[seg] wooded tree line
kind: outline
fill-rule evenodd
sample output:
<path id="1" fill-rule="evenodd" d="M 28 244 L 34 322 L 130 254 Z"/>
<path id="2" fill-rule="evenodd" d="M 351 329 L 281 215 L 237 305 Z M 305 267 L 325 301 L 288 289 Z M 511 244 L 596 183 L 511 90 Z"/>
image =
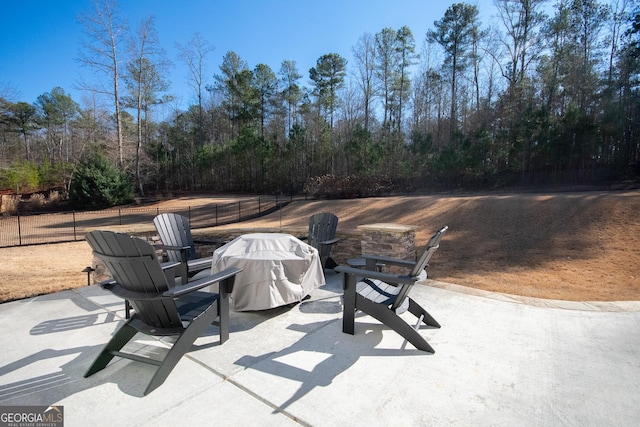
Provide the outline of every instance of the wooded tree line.
<path id="1" fill-rule="evenodd" d="M 640 103 L 639 92 L 640 14 L 636 1 L 555 0 L 493 0 L 497 19 L 484 26 L 476 6 L 456 2 L 425 32 L 415 37 L 410 27 L 384 28 L 374 34 L 365 33 L 353 44 L 351 64 L 337 52 L 322 55 L 308 72 L 299 70 L 294 59 L 283 60 L 277 71 L 262 63 L 252 66 L 235 51 L 226 52 L 217 73 L 209 75 L 204 72 L 214 50 L 212 44 L 196 32 L 187 44 L 177 45 L 180 60 L 187 66 L 194 104 L 158 119 L 159 105 L 172 106 L 171 87 L 163 76 L 168 64 L 151 17 L 130 32 L 112 0 L 99 0 L 94 10 L 79 17 L 85 33 L 79 61 L 100 78 L 95 82 L 80 84 L 93 96 L 82 107 L 58 86 L 31 103 L 12 100 L 9 93 L 0 94 L 0 182 L 4 188 L 69 186 L 76 166 L 95 151 L 102 151 L 119 167 L 129 173 L 139 193 L 179 190 L 301 193 L 309 179 L 325 175 L 352 176 L 393 183 L 398 189 L 489 188 L 498 186 L 596 183 L 640 177 Z M 108 96 L 110 107 L 102 107 L 103 94 Z"/>

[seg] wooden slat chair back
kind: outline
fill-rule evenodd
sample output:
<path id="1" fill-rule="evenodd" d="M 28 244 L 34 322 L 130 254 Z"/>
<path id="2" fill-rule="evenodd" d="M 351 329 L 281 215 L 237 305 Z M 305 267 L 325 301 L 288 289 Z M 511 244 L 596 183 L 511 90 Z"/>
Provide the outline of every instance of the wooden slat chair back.
<path id="1" fill-rule="evenodd" d="M 181 215 L 173 213 L 163 213 L 155 217 L 153 221 L 159 236 L 162 241 L 163 245 L 188 248 L 186 250 L 187 260 L 191 260 L 196 258 L 196 252 L 194 240 L 191 231 L 189 222 L 187 218 Z M 175 251 L 167 251 L 168 261 L 181 262 L 181 256 L 179 252 Z"/>
<path id="2" fill-rule="evenodd" d="M 190 277 L 199 272 L 211 268 L 212 260 L 212 256 L 197 258 L 196 247 L 197 243 L 218 246 L 224 243 L 222 240 L 202 239 L 194 239 L 190 227 L 189 220 L 184 216 L 174 213 L 164 213 L 154 217 L 154 224 L 163 244 L 161 248 L 165 249 L 169 262 L 180 262 L 181 266 L 176 271 L 183 283 Z"/>
<path id="3" fill-rule="evenodd" d="M 394 259 L 389 257 L 364 254 L 366 272 L 357 268 L 342 266 L 337 267 L 336 271 L 343 273 L 344 298 L 343 315 L 343 332 L 353 335 L 355 330 L 355 312 L 359 310 L 369 314 L 394 330 L 419 349 L 434 354 L 434 350 L 417 331 L 418 327 L 422 323 L 432 327 L 439 328 L 440 324 L 423 308 L 410 297 L 409 293 L 413 285 L 419 280 L 433 254 L 438 248 L 443 235 L 449 228 L 445 226 L 431 237 L 424 250 L 415 262 L 406 260 Z M 405 275 L 388 273 L 377 271 L 376 267 L 379 263 L 403 267 L 411 269 L 409 274 Z M 407 310 L 419 319 L 417 325 L 413 328 L 398 315 Z"/>
<path id="4" fill-rule="evenodd" d="M 438 248 L 441 240 L 448 227 L 446 226 L 434 234 L 427 243 L 423 251 L 416 261 L 416 263 L 409 274 L 410 277 L 418 278 L 427 269 L 429 261 Z M 391 305 L 391 309 L 394 310 L 403 305 L 414 283 L 406 284 L 400 287 L 396 301 Z"/>
<path id="5" fill-rule="evenodd" d="M 94 251 L 94 255 L 101 259 L 117 284 L 123 290 L 139 297 L 135 299 L 127 298 L 142 322 L 155 328 L 167 329 L 172 330 L 181 323 L 174 300 L 168 297 L 164 298 L 158 297 L 169 290 L 169 282 L 158 260 L 155 248 L 147 242 L 138 238 L 131 238 L 123 234 L 104 232 L 89 232 L 86 237 L 87 241 Z M 148 299 L 141 297 L 146 295 L 154 298 Z"/>
<path id="6" fill-rule="evenodd" d="M 104 369 L 115 356 L 159 366 L 143 394 L 149 393 L 163 383 L 180 359 L 209 325 L 218 324 L 220 332 L 220 344 L 224 343 L 229 337 L 229 294 L 233 288 L 235 275 L 242 270 L 233 268 L 178 286 L 169 287 L 174 275 L 171 271 L 168 279 L 157 257 L 153 246 L 139 238 L 107 231 L 92 231 L 86 235 L 86 240 L 93 250 L 94 255 L 102 260 L 114 279 L 102 285 L 116 295 L 128 301 L 135 309 L 133 314 L 117 331 L 87 371 L 85 377 Z M 163 360 L 153 359 L 120 350 L 139 332 L 153 336 L 177 335 L 177 339 Z M 200 289 L 219 282 L 219 293 L 204 292 Z"/>
<path id="7" fill-rule="evenodd" d="M 333 268 L 337 265 L 330 255 L 333 244 L 341 239 L 335 237 L 338 223 L 338 217 L 331 213 L 319 213 L 311 216 L 309 220 L 308 237 L 308 243 L 318 250 L 319 255 L 323 268 Z"/>

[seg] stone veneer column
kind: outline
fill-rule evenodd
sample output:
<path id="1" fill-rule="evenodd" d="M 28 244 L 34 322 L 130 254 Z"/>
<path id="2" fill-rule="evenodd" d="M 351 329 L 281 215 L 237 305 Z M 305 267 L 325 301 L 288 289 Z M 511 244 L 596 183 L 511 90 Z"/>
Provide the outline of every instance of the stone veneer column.
<path id="1" fill-rule="evenodd" d="M 415 236 L 416 227 L 412 226 L 389 223 L 378 223 L 376 224 L 367 224 L 358 226 L 357 229 L 362 232 L 361 247 L 362 254 L 382 255 L 393 258 L 415 261 L 416 257 Z M 397 274 L 399 268 L 395 267 L 390 270 Z M 387 266 L 384 270 L 388 270 Z"/>

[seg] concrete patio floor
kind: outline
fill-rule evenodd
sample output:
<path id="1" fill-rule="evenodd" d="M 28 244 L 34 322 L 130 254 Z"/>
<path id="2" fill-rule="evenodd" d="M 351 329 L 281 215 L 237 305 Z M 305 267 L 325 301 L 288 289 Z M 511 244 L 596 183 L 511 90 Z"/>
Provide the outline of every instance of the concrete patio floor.
<path id="1" fill-rule="evenodd" d="M 520 298 L 469 290 L 458 286 L 434 282 L 414 288 L 412 294 L 442 325 L 442 329 L 421 328 L 421 333 L 437 351 L 434 355 L 422 353 L 376 320 L 360 314 L 356 319 L 356 335 L 341 333 L 341 280 L 338 274 L 327 272 L 327 285 L 311 293 L 311 298 L 297 305 L 265 311 L 231 314 L 231 339 L 220 347 L 216 329 L 213 325 L 180 362 L 163 385 L 147 396 L 142 395 L 154 368 L 131 361 L 115 360 L 104 370 L 85 380 L 82 375 L 118 326 L 124 314 L 122 301 L 96 286 L 0 304 L 2 347 L 0 354 L 0 405 L 64 405 L 64 426 L 129 426 L 188 425 L 261 426 L 265 425 L 356 426 L 633 426 L 640 425 L 640 303 L 571 303 Z M 163 352 L 162 342 L 142 337 L 141 351 Z"/>

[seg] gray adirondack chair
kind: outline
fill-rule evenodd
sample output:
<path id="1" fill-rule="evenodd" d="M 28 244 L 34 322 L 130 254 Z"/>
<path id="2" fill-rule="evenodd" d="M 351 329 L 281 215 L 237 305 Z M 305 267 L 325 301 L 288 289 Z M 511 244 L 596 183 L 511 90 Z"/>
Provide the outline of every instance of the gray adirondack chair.
<path id="1" fill-rule="evenodd" d="M 197 258 L 196 251 L 196 243 L 219 245 L 224 242 L 221 240 L 204 240 L 202 239 L 194 240 L 191 231 L 189 221 L 186 217 L 175 213 L 163 213 L 155 217 L 153 221 L 159 236 L 164 246 L 175 247 L 167 250 L 167 256 L 170 262 L 181 262 L 181 267 L 178 274 L 182 277 L 183 282 L 190 276 L 200 271 L 211 268 L 212 257 Z M 176 251 L 175 248 L 181 248 Z"/>
<path id="2" fill-rule="evenodd" d="M 432 236 L 416 262 L 373 255 L 361 255 L 366 260 L 365 271 L 353 267 L 339 266 L 334 270 L 343 273 L 344 296 L 343 315 L 343 332 L 353 335 L 355 330 L 355 313 L 359 310 L 375 318 L 395 331 L 420 350 L 431 353 L 435 352 L 429 343 L 417 332 L 421 323 L 440 329 L 440 324 L 423 308 L 412 299 L 408 295 L 413 285 L 420 279 L 420 275 L 426 268 L 431 257 L 438 248 L 443 235 L 449 227 L 445 226 Z M 409 275 L 394 274 L 376 271 L 378 263 L 411 268 Z M 417 324 L 413 327 L 403 320 L 399 315 L 403 310 L 407 310 L 419 319 Z M 361 281 L 356 280 L 365 276 Z"/>
<path id="3" fill-rule="evenodd" d="M 317 249 L 320 257 L 322 267 L 332 269 L 336 267 L 337 263 L 330 257 L 332 246 L 341 239 L 335 237 L 338 221 L 338 217 L 331 213 L 319 213 L 311 216 L 309 220 L 308 238 L 308 244 Z"/>
<path id="4" fill-rule="evenodd" d="M 130 302 L 135 310 L 131 316 L 117 331 L 83 376 L 87 377 L 105 368 L 115 356 L 154 365 L 158 367 L 144 393 L 148 394 L 163 383 L 180 359 L 210 324 L 218 324 L 221 344 L 229 338 L 229 294 L 233 288 L 235 276 L 242 269 L 230 268 L 210 276 L 174 287 L 169 286 L 175 276 L 165 274 L 157 257 L 154 247 L 144 240 L 123 234 L 106 231 L 91 231 L 86 236 L 86 240 L 93 250 L 94 255 L 101 259 L 114 279 L 102 285 L 116 295 Z M 120 350 L 138 333 L 154 336 L 177 336 L 177 339 L 162 361 Z M 219 282 L 219 293 L 204 292 L 200 289 Z"/>

